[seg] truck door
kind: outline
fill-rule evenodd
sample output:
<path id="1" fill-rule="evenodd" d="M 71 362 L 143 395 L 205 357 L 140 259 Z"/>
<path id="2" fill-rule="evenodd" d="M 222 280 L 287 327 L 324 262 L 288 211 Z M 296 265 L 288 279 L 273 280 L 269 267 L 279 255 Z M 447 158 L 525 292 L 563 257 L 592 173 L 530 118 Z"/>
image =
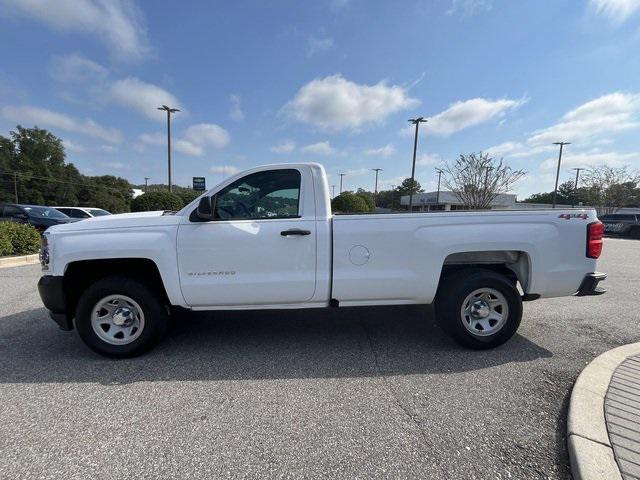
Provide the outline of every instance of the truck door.
<path id="1" fill-rule="evenodd" d="M 182 292 L 187 304 L 194 307 L 215 306 L 241 306 L 303 303 L 313 297 L 316 283 L 316 232 L 312 177 L 309 169 L 284 167 L 250 173 L 225 186 L 213 196 L 214 220 L 202 221 L 192 212 L 187 214 L 178 231 L 177 243 L 178 265 Z"/>

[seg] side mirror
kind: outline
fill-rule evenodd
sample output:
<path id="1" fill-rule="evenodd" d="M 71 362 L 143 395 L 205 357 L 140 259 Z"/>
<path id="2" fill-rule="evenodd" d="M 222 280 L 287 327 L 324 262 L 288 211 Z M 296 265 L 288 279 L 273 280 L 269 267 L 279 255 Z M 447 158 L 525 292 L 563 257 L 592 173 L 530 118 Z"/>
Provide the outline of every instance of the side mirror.
<path id="1" fill-rule="evenodd" d="M 200 200 L 196 211 L 197 217 L 203 220 L 213 220 L 214 216 L 213 212 L 214 212 L 215 197 L 204 196 Z"/>

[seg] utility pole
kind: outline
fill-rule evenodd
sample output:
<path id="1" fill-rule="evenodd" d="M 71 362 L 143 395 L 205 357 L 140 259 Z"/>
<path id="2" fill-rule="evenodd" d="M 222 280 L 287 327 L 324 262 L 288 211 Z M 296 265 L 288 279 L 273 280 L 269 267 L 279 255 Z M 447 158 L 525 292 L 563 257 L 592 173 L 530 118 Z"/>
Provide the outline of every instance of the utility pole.
<path id="1" fill-rule="evenodd" d="M 375 179 L 374 198 L 374 206 L 377 206 L 377 202 L 378 184 L 378 172 L 383 170 L 380 168 L 374 168 L 373 171 L 375 171 Z"/>
<path id="2" fill-rule="evenodd" d="M 440 193 L 441 177 L 442 173 L 443 175 L 443 170 L 438 168 L 434 169 L 438 172 L 438 180 L 437 189 L 436 204 L 438 207 L 439 210 L 439 199 Z"/>
<path id="3" fill-rule="evenodd" d="M 417 145 L 419 125 L 421 123 L 425 123 L 428 121 L 421 117 L 416 118 L 407 120 L 411 123 L 415 125 L 415 134 L 414 141 L 413 156 L 412 169 L 410 190 L 409 201 L 409 212 L 413 211 L 412 210 L 413 203 L 413 189 L 415 181 L 415 169 L 416 159 Z"/>
<path id="4" fill-rule="evenodd" d="M 144 177 L 145 183 L 145 194 L 148 190 L 148 180 L 151 178 L 149 177 Z"/>
<path id="5" fill-rule="evenodd" d="M 574 201 L 578 201 L 577 192 L 578 188 L 579 174 L 581 170 L 584 170 L 584 168 L 579 167 L 571 169 L 576 171 L 576 175 L 574 187 L 573 196 Z"/>
<path id="6" fill-rule="evenodd" d="M 579 174 L 581 170 L 584 170 L 584 168 L 580 168 L 582 167 L 578 168 L 575 168 L 571 169 L 576 171 L 576 175 L 574 187 L 574 192 L 576 192 L 578 188 Z"/>
<path id="7" fill-rule="evenodd" d="M 162 110 L 167 112 L 167 144 L 168 166 L 168 186 L 170 193 L 172 190 L 172 179 L 171 156 L 171 131 L 170 127 L 171 123 L 171 114 L 181 111 L 176 108 L 171 108 L 166 105 L 162 105 L 161 107 L 158 107 L 158 110 Z"/>
<path id="8" fill-rule="evenodd" d="M 569 142 L 555 142 L 552 144 L 560 146 L 559 153 L 557 171 L 555 182 L 554 193 L 553 191 L 552 208 L 556 208 L 556 201 L 558 184 L 561 161 L 563 150 L 563 146 L 572 144 Z"/>
<path id="9" fill-rule="evenodd" d="M 332 188 L 332 198 L 335 198 L 335 187 L 337 186 L 333 185 L 331 186 Z"/>
<path id="10" fill-rule="evenodd" d="M 347 174 L 343 173 L 341 173 L 339 174 L 340 178 L 340 187 L 339 191 L 340 195 L 342 193 L 343 183 L 343 177 Z"/>
<path id="11" fill-rule="evenodd" d="M 15 203 L 18 204 L 19 202 L 17 185 L 17 172 L 14 172 L 14 185 Z"/>

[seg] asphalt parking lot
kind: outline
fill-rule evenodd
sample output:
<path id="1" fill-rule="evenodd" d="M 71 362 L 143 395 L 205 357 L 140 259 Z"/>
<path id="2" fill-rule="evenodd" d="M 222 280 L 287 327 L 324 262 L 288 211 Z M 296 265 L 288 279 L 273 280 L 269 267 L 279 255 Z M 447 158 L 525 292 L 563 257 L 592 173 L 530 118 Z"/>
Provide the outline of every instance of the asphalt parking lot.
<path id="1" fill-rule="evenodd" d="M 640 241 L 608 239 L 598 269 L 608 273 L 606 296 L 559 298 L 527 303 L 519 335 L 497 350 L 481 352 L 465 350 L 450 341 L 432 322 L 428 308 L 412 307 L 204 314 L 195 316 L 187 328 L 173 333 L 163 344 L 142 358 L 120 361 L 105 360 L 86 349 L 74 333 L 62 332 L 49 320 L 36 293 L 39 266 L 0 269 L 0 478 L 114 479 L 119 478 L 461 478 L 568 478 L 570 474 L 565 443 L 566 413 L 571 387 L 580 370 L 595 356 L 615 346 L 640 340 L 638 292 L 640 288 Z"/>

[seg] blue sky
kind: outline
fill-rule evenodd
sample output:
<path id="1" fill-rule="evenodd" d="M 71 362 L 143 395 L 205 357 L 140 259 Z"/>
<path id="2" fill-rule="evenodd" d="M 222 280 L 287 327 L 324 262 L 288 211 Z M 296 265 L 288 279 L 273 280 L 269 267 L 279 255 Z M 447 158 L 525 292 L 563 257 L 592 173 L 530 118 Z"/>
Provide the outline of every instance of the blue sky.
<path id="1" fill-rule="evenodd" d="M 137 184 L 150 176 L 152 184 L 166 182 L 166 118 L 154 108 L 163 103 L 183 109 L 172 123 L 174 182 L 188 186 L 192 176 L 206 176 L 209 187 L 232 172 L 264 163 L 318 161 L 325 165 L 332 184 L 345 172 L 344 189 L 373 188 L 375 166 L 380 168 L 381 189 L 410 175 L 413 137 L 407 128 L 407 118 L 424 115 L 430 121 L 422 127 L 416 176 L 426 189 L 434 189 L 434 167 L 463 153 L 488 151 L 530 174 L 513 188 L 520 196 L 553 189 L 557 151 L 552 141 L 571 141 L 565 152 L 561 180 L 572 178 L 571 168 L 601 165 L 640 167 L 640 0 L 529 1 L 503 0 L 409 0 L 382 2 L 359 0 L 191 2 L 80 0 L 0 0 L 0 132 L 5 135 L 17 124 L 47 128 L 65 140 L 68 158 L 86 174 L 118 174 Z"/>

